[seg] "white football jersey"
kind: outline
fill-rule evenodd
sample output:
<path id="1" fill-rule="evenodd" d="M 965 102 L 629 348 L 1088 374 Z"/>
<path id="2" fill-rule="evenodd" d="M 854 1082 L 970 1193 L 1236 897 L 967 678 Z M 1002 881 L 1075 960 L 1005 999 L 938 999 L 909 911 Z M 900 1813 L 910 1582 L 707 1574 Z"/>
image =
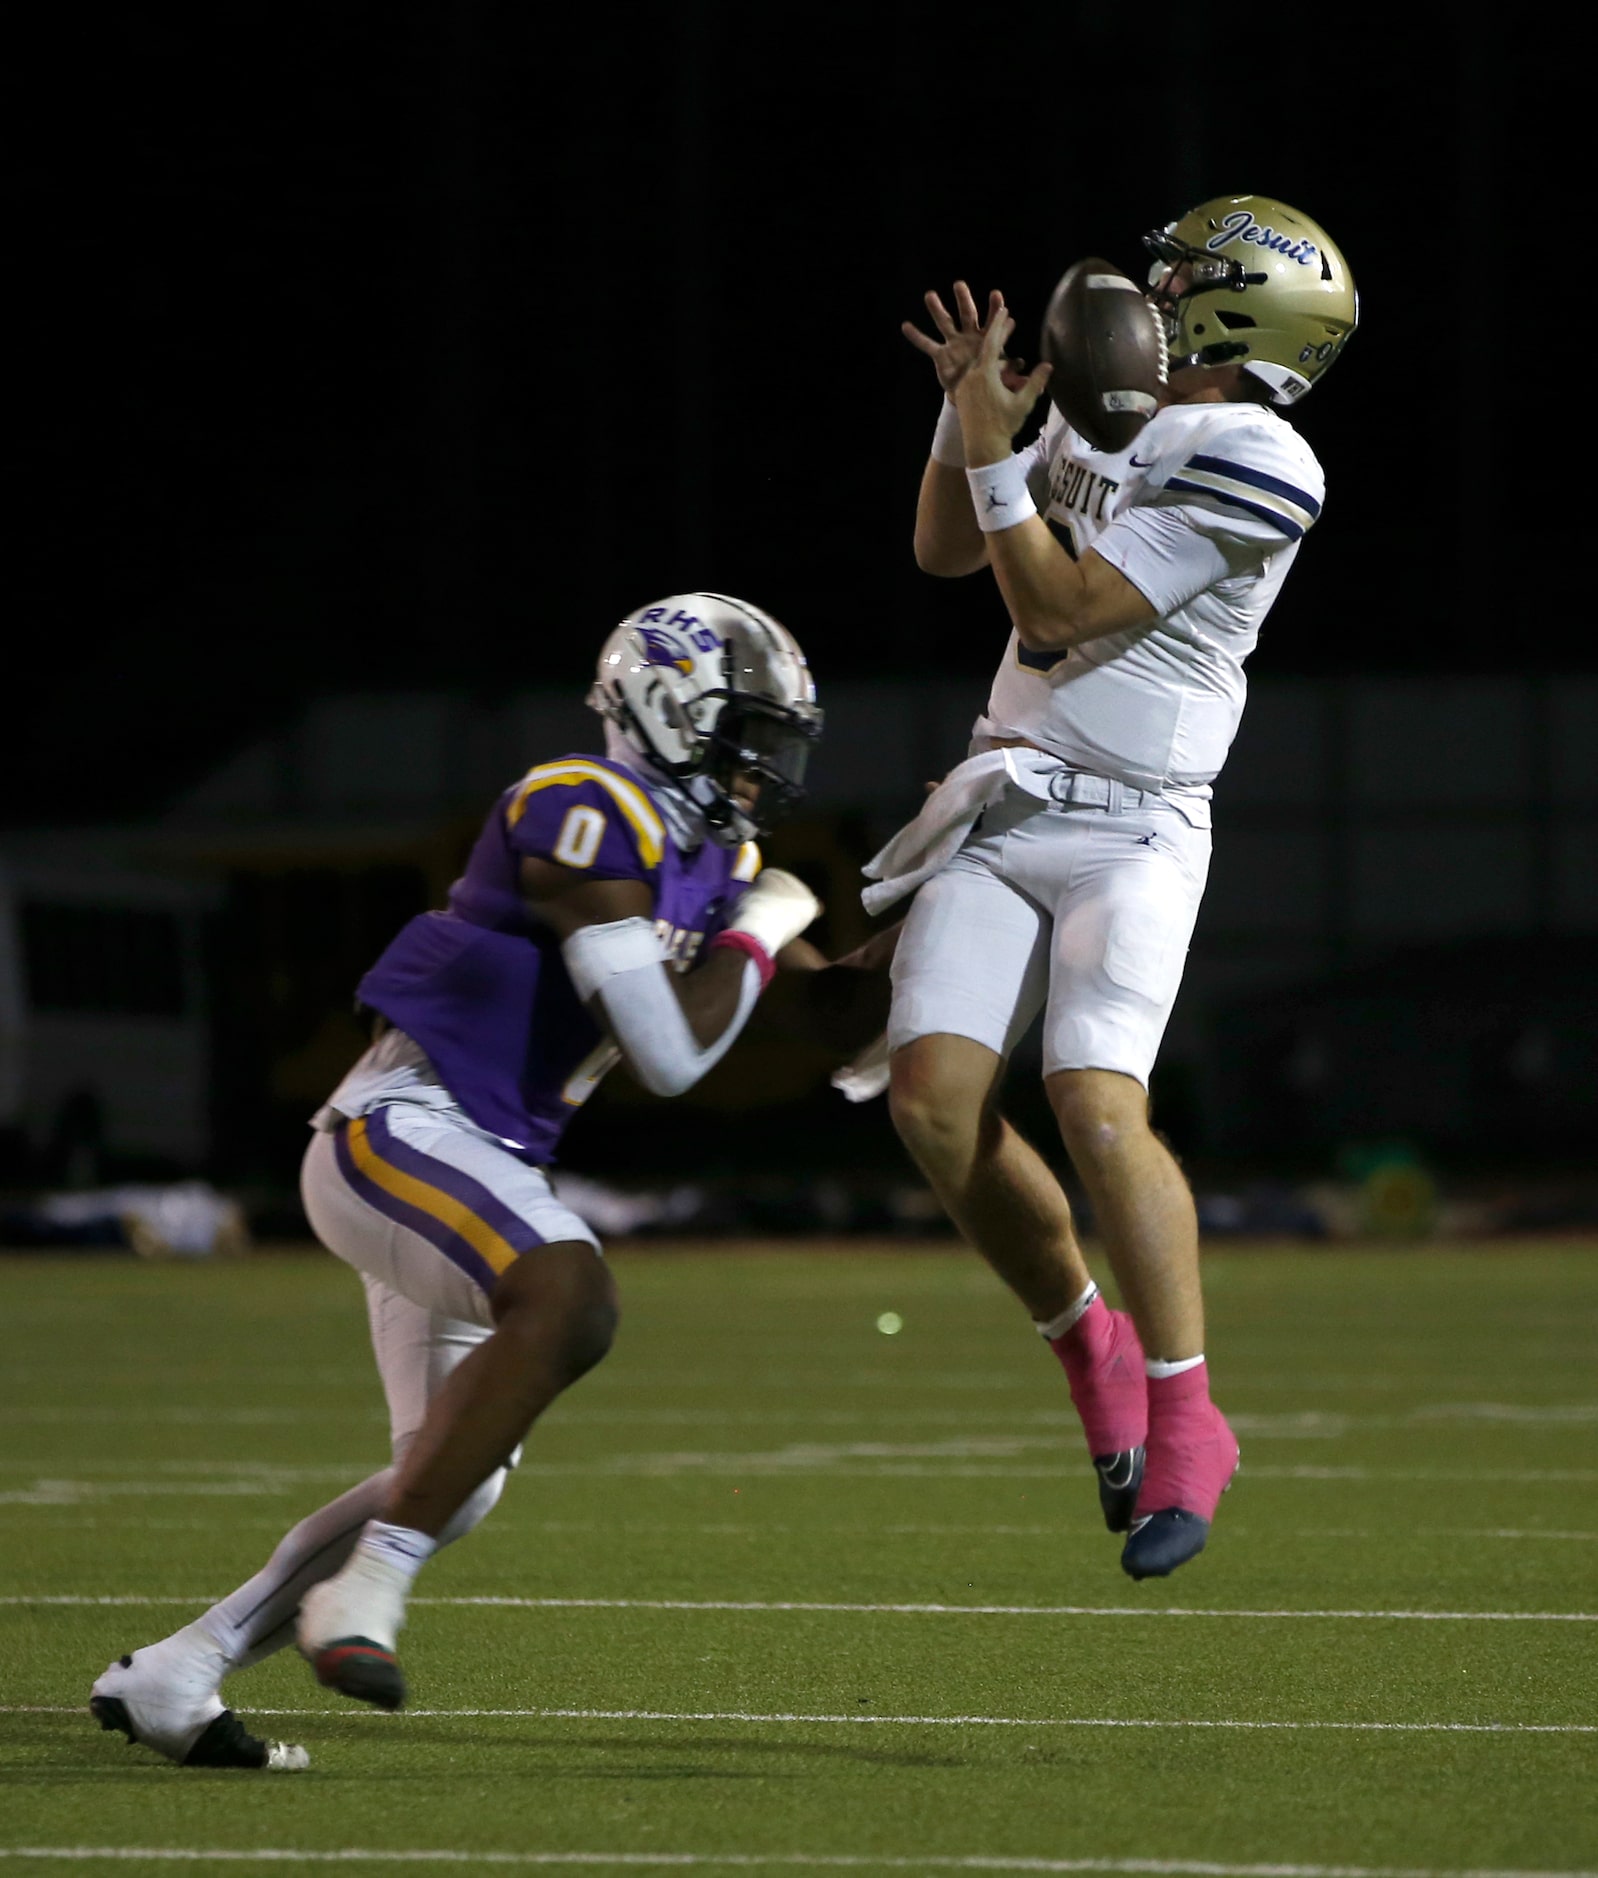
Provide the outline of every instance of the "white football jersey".
<path id="1" fill-rule="evenodd" d="M 1080 768 L 1202 803 L 1234 737 L 1247 693 L 1243 667 L 1305 533 L 1320 513 L 1325 477 L 1312 451 L 1282 418 L 1255 402 L 1170 405 L 1153 416 L 1128 451 L 1097 453 L 1054 412 L 1030 451 L 1029 485 L 1045 522 L 1076 559 L 1091 547 L 1142 592 L 1161 617 L 1144 627 L 1094 639 L 1069 651 L 1029 653 L 1013 631 L 973 744 L 980 750 L 993 738 L 1023 737 Z"/>

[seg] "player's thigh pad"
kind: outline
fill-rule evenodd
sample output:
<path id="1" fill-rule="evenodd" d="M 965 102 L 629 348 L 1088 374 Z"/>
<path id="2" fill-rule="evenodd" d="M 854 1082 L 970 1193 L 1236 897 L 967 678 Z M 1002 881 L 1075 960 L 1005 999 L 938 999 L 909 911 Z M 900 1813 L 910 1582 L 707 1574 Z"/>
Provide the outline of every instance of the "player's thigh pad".
<path id="1" fill-rule="evenodd" d="M 393 1461 L 399 1464 L 420 1429 L 433 1396 L 462 1360 L 492 1334 L 488 1328 L 424 1309 L 370 1276 L 363 1274 L 373 1349 L 389 1408 Z M 519 1463 L 522 1451 L 519 1444 L 502 1466 L 493 1470 L 457 1509 L 438 1536 L 441 1544 L 448 1544 L 470 1532 L 498 1503 L 508 1471 Z"/>
<path id="2" fill-rule="evenodd" d="M 358 1270 L 442 1318 L 491 1327 L 489 1299 L 500 1276 L 519 1257 L 550 1243 L 578 1241 L 600 1250 L 594 1232 L 555 1197 L 545 1174 L 433 1109 L 392 1103 L 349 1122 L 332 1134 L 314 1133 L 302 1169 L 302 1194 L 309 1222 L 323 1244 Z"/>
<path id="3" fill-rule="evenodd" d="M 924 1036 L 945 1033 L 971 1038 L 1007 1058 L 1042 1005 L 1048 985 L 1049 922 L 1042 908 L 993 869 L 1004 838 L 973 841 L 918 890 L 897 947 L 892 968 L 893 995 L 888 1030 L 890 1051 Z"/>
<path id="4" fill-rule="evenodd" d="M 1044 1074 L 1084 1067 L 1119 1071 L 1146 1085 L 1178 991 L 1208 871 L 1210 843 L 1209 831 L 1191 827 L 1177 810 L 1157 804 L 1116 814 L 1055 811 L 1036 818 L 1010 845 L 1006 859 L 1012 876 L 1051 907 L 1054 918 L 1043 1042 Z"/>
<path id="5" fill-rule="evenodd" d="M 389 1411 L 391 1438 L 397 1456 L 422 1426 L 430 1399 L 464 1357 L 492 1334 L 487 1326 L 466 1320 L 451 1318 L 417 1304 L 378 1279 L 363 1273 L 371 1340 Z"/>

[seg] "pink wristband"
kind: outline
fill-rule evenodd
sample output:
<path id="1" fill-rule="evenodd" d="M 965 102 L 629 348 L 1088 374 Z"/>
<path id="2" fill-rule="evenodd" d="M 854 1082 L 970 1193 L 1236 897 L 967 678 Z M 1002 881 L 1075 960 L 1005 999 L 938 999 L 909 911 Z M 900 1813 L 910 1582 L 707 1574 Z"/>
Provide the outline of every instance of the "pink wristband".
<path id="1" fill-rule="evenodd" d="M 724 948 L 740 951 L 755 963 L 761 974 L 762 991 L 768 986 L 776 970 L 775 962 L 763 945 L 752 935 L 744 931 L 735 929 L 719 933 L 710 943 L 709 950 Z"/>

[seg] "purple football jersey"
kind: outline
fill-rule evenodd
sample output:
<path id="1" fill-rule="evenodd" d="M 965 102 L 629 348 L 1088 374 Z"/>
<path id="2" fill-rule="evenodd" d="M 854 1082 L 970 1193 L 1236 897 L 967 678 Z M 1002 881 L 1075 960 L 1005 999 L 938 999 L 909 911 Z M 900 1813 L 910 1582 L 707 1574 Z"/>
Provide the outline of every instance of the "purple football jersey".
<path id="1" fill-rule="evenodd" d="M 417 916 L 402 929 L 360 983 L 358 997 L 419 1043 L 466 1114 L 532 1164 L 548 1163 L 568 1121 L 616 1056 L 579 999 L 564 967 L 558 941 L 532 918 L 518 890 L 519 858 L 533 855 L 604 879 L 638 879 L 652 892 L 657 931 L 670 954 L 685 970 L 706 940 L 720 930 L 759 860 L 753 848 L 731 851 L 708 840 L 689 853 L 677 847 L 643 779 L 610 760 L 579 754 L 537 766 L 497 800 L 445 909 Z"/>

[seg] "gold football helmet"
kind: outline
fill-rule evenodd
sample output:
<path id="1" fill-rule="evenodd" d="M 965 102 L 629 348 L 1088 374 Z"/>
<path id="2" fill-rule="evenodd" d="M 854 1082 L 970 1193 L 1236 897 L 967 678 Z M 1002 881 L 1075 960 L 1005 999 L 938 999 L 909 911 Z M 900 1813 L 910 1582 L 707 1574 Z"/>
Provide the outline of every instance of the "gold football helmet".
<path id="1" fill-rule="evenodd" d="M 1150 296 L 1165 322 L 1172 367 L 1187 363 L 1217 365 L 1236 359 L 1267 388 L 1271 403 L 1288 406 L 1303 397 L 1339 354 L 1358 322 L 1358 294 L 1341 253 L 1315 222 L 1279 201 L 1254 194 L 1211 199 L 1143 240 L 1156 259 L 1150 273 Z"/>

